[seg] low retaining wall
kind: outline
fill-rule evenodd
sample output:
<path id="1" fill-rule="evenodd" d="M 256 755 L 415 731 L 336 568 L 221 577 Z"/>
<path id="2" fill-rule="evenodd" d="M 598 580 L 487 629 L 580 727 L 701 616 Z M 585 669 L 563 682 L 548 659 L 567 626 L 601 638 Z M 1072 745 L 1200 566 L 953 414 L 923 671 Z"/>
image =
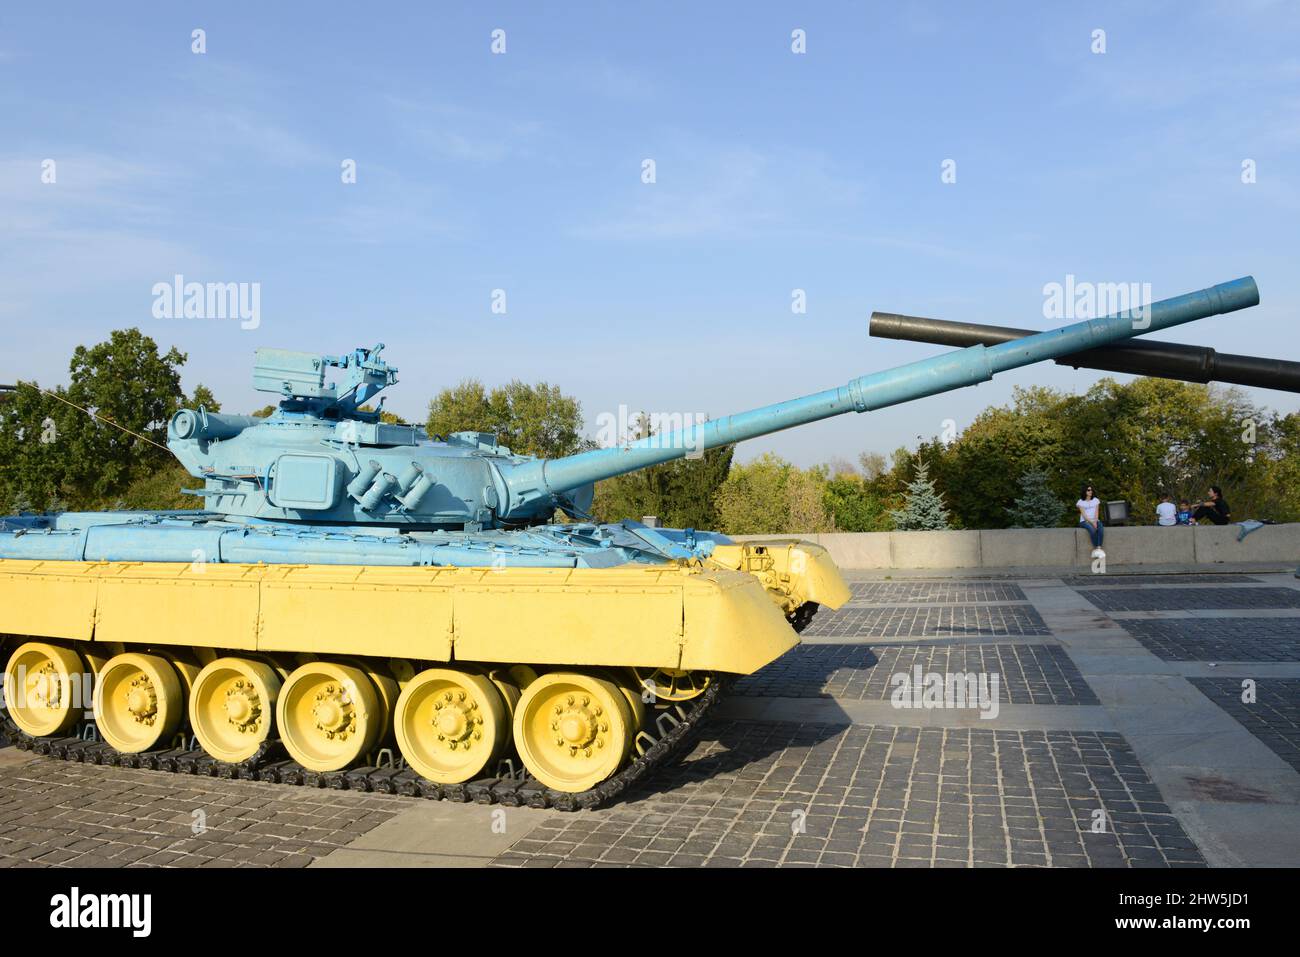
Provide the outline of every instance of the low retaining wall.
<path id="1" fill-rule="evenodd" d="M 925 531 L 865 533 L 829 533 L 798 536 L 733 536 L 737 541 L 768 538 L 800 538 L 825 546 L 838 566 L 847 569 L 1090 567 L 1091 541 L 1081 528 L 959 531 Z M 1159 528 L 1148 526 L 1106 528 L 1104 545 L 1107 566 L 1168 565 L 1201 565 L 1269 562 L 1300 563 L 1300 523 L 1261 526 L 1238 543 L 1239 525 Z"/>

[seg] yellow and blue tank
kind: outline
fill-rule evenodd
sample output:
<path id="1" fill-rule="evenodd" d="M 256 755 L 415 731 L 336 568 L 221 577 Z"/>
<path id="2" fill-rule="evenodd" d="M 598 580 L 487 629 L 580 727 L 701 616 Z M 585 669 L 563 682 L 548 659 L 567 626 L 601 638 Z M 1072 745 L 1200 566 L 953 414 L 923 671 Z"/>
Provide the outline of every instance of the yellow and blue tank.
<path id="1" fill-rule="evenodd" d="M 339 356 L 257 349 L 254 386 L 280 397 L 267 419 L 182 409 L 168 423 L 168 448 L 191 474 L 204 480 L 194 511 L 22 514 L 0 520 L 0 640 L 4 641 L 6 718 L 27 747 L 82 759 L 339 786 L 392 788 L 396 780 L 441 797 L 590 807 L 635 780 L 682 742 L 733 676 L 751 674 L 790 649 L 819 607 L 839 608 L 850 592 L 822 547 L 788 540 L 734 542 L 720 533 L 588 520 L 595 481 L 850 411 L 859 413 L 986 381 L 997 373 L 1258 303 L 1256 284 L 1247 277 L 1120 315 L 1085 321 L 990 347 L 977 345 L 853 380 L 844 386 L 609 448 L 548 460 L 514 453 L 483 432 L 430 437 L 417 427 L 387 423 L 367 406 L 397 378 L 378 345 Z"/>

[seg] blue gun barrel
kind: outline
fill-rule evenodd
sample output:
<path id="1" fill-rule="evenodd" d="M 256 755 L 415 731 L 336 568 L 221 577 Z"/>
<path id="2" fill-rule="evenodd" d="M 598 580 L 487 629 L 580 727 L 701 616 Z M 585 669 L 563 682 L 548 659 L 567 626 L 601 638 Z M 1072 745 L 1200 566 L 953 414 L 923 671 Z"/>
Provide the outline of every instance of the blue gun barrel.
<path id="1" fill-rule="evenodd" d="M 730 444 L 850 412 L 865 412 L 988 381 L 1000 372 L 1094 348 L 1212 316 L 1251 307 L 1259 303 L 1259 292 L 1253 277 L 1245 277 L 1107 317 L 1086 320 L 993 346 L 975 345 L 855 379 L 844 386 L 695 425 L 670 433 L 650 436 L 624 446 L 594 450 L 555 460 L 537 460 L 509 470 L 504 476 L 509 493 L 501 516 L 523 515 L 535 508 L 539 497 L 561 496 L 594 482 L 680 458 L 694 451 Z"/>

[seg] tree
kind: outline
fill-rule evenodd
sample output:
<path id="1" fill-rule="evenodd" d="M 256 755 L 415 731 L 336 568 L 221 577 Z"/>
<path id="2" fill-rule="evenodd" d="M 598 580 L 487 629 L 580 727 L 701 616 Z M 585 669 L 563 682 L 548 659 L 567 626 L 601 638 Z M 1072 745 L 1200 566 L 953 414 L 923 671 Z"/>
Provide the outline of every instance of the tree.
<path id="1" fill-rule="evenodd" d="M 478 379 L 466 379 L 454 388 L 444 389 L 430 402 L 427 427 L 430 434 L 445 436 L 456 431 L 475 431 L 493 434 L 499 442 L 517 453 L 553 458 L 577 453 L 585 446 L 580 431 L 582 422 L 581 407 L 577 400 L 562 393 L 559 387 L 542 381 L 532 386 L 517 379 L 488 391 Z"/>
<path id="2" fill-rule="evenodd" d="M 187 407 L 195 409 L 202 408 L 209 412 L 220 412 L 221 406 L 211 391 L 201 383 L 196 385 L 195 389 L 191 397 L 186 402 Z"/>
<path id="3" fill-rule="evenodd" d="M 134 329 L 112 331 L 109 340 L 89 348 L 78 346 L 70 363 L 69 402 L 95 415 L 79 413 L 65 419 L 59 431 L 67 443 L 60 450 L 64 458 L 64 483 L 71 498 L 81 503 L 97 500 L 123 490 L 129 483 L 170 463 L 171 457 L 165 447 L 167 422 L 183 401 L 179 369 L 187 357 L 174 347 L 162 355 L 153 339 Z"/>
<path id="4" fill-rule="evenodd" d="M 833 478 L 826 483 L 824 503 L 832 517 L 835 530 L 849 532 L 886 531 L 893 528 L 886 499 L 876 493 L 869 482 L 858 476 Z"/>
<path id="5" fill-rule="evenodd" d="M 887 471 L 887 462 L 885 456 L 880 453 L 872 451 L 864 451 L 859 456 L 859 467 L 864 478 L 869 481 L 873 481 L 877 479 Z"/>
<path id="6" fill-rule="evenodd" d="M 833 521 L 824 503 L 827 478 L 824 469 L 801 470 L 777 456 L 768 453 L 751 463 L 732 466 L 726 480 L 717 491 L 716 502 L 720 530 L 730 534 L 807 534 L 833 530 Z"/>
<path id="7" fill-rule="evenodd" d="M 35 384 L 19 382 L 0 405 L 0 496 L 7 500 L 22 498 L 25 509 L 42 508 L 59 495 L 65 481 L 67 434 L 74 411 L 54 397 L 63 395 L 62 390 L 55 390 L 52 396 Z"/>
<path id="8" fill-rule="evenodd" d="M 1014 528 L 1048 528 L 1060 526 L 1065 506 L 1048 486 L 1048 477 L 1044 471 L 1032 470 L 1022 475 L 1019 481 L 1021 492 L 1013 507 L 1006 508 Z"/>
<path id="9" fill-rule="evenodd" d="M 735 446 L 724 446 L 707 450 L 697 458 L 681 458 L 598 482 L 592 512 L 598 520 L 612 522 L 628 518 L 639 520 L 644 516 L 653 515 L 666 527 L 711 529 L 717 527 L 716 493 L 729 474 Z M 629 430 L 629 440 L 636 440 L 651 435 L 649 417 L 642 415 Z"/>
<path id="10" fill-rule="evenodd" d="M 900 530 L 947 530 L 949 526 L 949 514 L 928 473 L 928 465 L 922 462 L 917 469 L 915 477 L 908 485 L 903 507 L 891 513 L 896 528 Z"/>

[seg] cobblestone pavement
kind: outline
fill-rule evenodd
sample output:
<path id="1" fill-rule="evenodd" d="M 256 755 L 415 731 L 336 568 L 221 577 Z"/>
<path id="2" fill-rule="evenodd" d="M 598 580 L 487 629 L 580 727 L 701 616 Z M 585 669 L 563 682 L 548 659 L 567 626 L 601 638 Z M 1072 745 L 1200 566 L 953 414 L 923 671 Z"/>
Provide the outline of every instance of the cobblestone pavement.
<path id="1" fill-rule="evenodd" d="M 489 808 L 58 762 L 0 747 L 0 866 L 276 866 L 451 863 L 527 867 L 656 866 L 1197 866 L 1239 863 L 1300 863 L 1300 616 L 1300 592 L 1281 577 L 1109 575 L 1019 581 L 854 581 L 851 607 L 818 615 L 803 645 L 734 687 L 745 707 L 710 718 L 691 749 L 610 807 L 575 814 L 510 808 L 508 832 L 488 834 Z M 999 676 L 1000 715 L 891 709 L 891 676 L 919 667 L 925 674 Z M 1256 680 L 1258 702 L 1241 703 L 1242 679 Z M 1223 677 L 1200 677 L 1207 662 L 1219 662 Z M 1188 609 L 1219 609 L 1214 617 L 1187 617 Z"/>
<path id="2" fill-rule="evenodd" d="M 1010 604 L 1006 605 L 963 605 L 912 607 L 887 606 L 866 608 L 847 608 L 819 613 L 805 633 L 811 637 L 858 637 L 865 636 L 885 638 L 906 636 L 945 637 L 961 636 L 998 637 L 1022 635 L 1046 635 L 1050 633 L 1038 613 L 1028 605 Z"/>
<path id="3" fill-rule="evenodd" d="M 1180 587 L 1153 589 L 1131 589 L 1113 588 L 1093 590 L 1081 590 L 1081 594 L 1103 611 L 1176 611 L 1198 609 L 1275 609 L 1300 608 L 1300 591 L 1294 589 L 1262 587 L 1249 588 L 1213 587 L 1207 588 Z"/>
<path id="4" fill-rule="evenodd" d="M 850 584 L 853 600 L 889 605 L 907 602 L 943 603 L 1006 602 L 1025 601 L 1025 596 L 1021 588 L 1014 583 L 996 582 L 856 582 Z"/>
<path id="5" fill-rule="evenodd" d="M 899 686 L 897 676 L 904 673 L 911 681 L 918 666 L 925 673 L 998 675 L 1000 701 L 1013 704 L 1096 705 L 1097 699 L 1062 647 L 1048 645 L 1000 644 L 958 646 L 906 645 L 820 644 L 799 646 L 759 672 L 736 683 L 732 693 L 745 695 L 810 697 L 829 696 L 837 698 L 887 700 Z"/>
<path id="6" fill-rule="evenodd" d="M 1167 574 L 1153 575 L 1131 574 L 1095 574 L 1087 575 L 1066 576 L 1061 580 L 1070 587 L 1128 587 L 1147 585 L 1255 584 L 1260 580 L 1241 574 Z"/>
<path id="7" fill-rule="evenodd" d="M 545 822 L 494 862 L 506 866 L 933 866 L 1199 866 L 1205 861 L 1119 735 L 877 727 L 841 727 L 764 722 L 715 722 L 689 758 L 660 778 L 653 793 L 642 792 L 619 806 Z"/>
<path id="8" fill-rule="evenodd" d="M 1126 620 L 1123 627 L 1154 654 L 1167 661 L 1287 661 L 1300 662 L 1300 618 L 1202 618 L 1198 619 Z"/>
<path id="9" fill-rule="evenodd" d="M 1300 772 L 1300 678 L 1261 678 L 1254 681 L 1255 701 L 1250 703 L 1243 702 L 1243 678 L 1192 678 L 1190 682 L 1211 700 L 1235 719 L 1279 757 Z"/>
<path id="10" fill-rule="evenodd" d="M 0 768 L 0 867 L 22 864 L 85 867 L 124 866 L 261 866 L 302 867 L 382 823 L 405 806 L 400 798 L 299 788 L 35 759 L 18 767 Z"/>

